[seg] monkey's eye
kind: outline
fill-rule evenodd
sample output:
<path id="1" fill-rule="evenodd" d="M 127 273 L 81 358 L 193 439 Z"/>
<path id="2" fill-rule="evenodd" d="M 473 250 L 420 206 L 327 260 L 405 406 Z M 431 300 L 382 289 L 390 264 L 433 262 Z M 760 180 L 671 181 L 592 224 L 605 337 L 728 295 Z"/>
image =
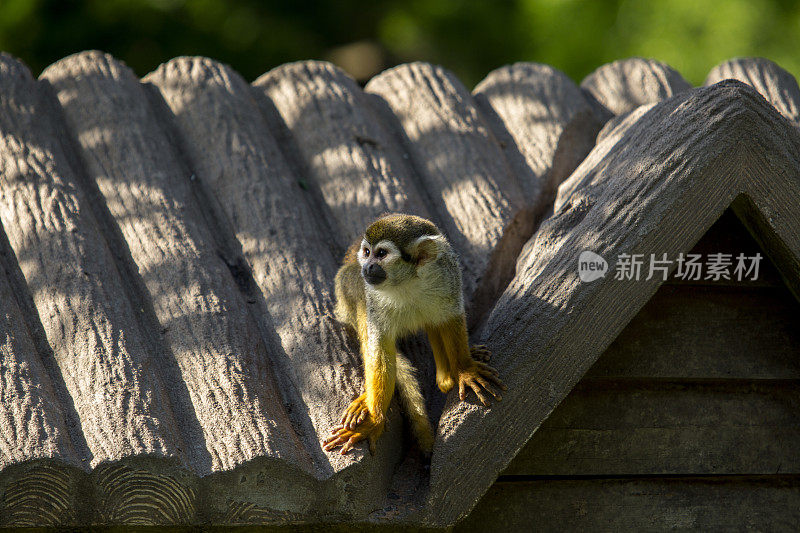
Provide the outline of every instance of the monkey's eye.
<path id="1" fill-rule="evenodd" d="M 369 249 L 365 247 L 363 250 L 363 254 L 365 258 L 370 256 L 370 251 Z"/>
<path id="2" fill-rule="evenodd" d="M 388 253 L 386 249 L 381 249 L 383 248 L 379 249 L 375 252 L 375 254 L 376 258 L 381 259 L 385 257 L 386 257 L 387 253 Z"/>

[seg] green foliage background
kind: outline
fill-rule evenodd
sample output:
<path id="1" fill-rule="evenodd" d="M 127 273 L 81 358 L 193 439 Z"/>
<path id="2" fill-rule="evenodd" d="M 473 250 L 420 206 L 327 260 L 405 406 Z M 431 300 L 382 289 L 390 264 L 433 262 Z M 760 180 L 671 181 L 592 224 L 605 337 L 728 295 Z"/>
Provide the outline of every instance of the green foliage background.
<path id="1" fill-rule="evenodd" d="M 141 76 L 177 55 L 206 55 L 230 64 L 250 80 L 282 63 L 302 59 L 328 59 L 336 47 L 364 40 L 381 52 L 380 68 L 416 59 L 439 63 L 453 71 L 470 87 L 496 67 L 516 61 L 544 62 L 559 68 L 578 81 L 604 62 L 635 55 L 658 58 L 670 64 L 696 85 L 701 83 L 712 66 L 733 56 L 758 55 L 772 59 L 792 73 L 800 73 L 800 2 L 785 0 L 620 0 L 598 1 L 556 0 L 395 0 L 379 1 L 331 0 L 273 1 L 237 0 L 0 0 L 0 48 L 24 60 L 35 74 L 65 55 L 87 49 L 102 49 L 127 62 Z"/>

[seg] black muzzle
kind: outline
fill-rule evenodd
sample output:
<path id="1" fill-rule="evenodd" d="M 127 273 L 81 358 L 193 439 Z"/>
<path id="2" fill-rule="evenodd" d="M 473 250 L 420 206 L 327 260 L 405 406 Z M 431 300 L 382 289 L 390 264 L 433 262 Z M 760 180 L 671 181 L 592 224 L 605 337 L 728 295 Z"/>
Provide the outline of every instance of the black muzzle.
<path id="1" fill-rule="evenodd" d="M 375 263 L 367 263 L 362 269 L 362 275 L 366 282 L 372 285 L 378 285 L 384 281 L 385 281 L 387 276 L 385 270 L 379 265 Z"/>

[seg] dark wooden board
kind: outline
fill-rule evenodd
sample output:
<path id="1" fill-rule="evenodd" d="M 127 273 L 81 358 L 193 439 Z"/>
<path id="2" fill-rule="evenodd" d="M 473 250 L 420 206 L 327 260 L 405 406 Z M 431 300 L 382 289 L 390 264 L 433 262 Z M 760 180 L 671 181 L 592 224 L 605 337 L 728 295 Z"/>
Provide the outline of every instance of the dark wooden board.
<path id="1" fill-rule="evenodd" d="M 663 285 L 589 370 L 586 376 L 599 377 L 644 377 L 705 379 L 726 378 L 749 379 L 799 379 L 800 372 L 800 305 L 786 289 L 768 288 L 746 289 L 731 287 L 700 287 L 685 285 Z"/>
<path id="2" fill-rule="evenodd" d="M 661 478 L 556 481 L 550 480 L 495 484 L 469 517 L 456 527 L 456 531 L 654 531 L 677 530 L 716 531 L 796 531 L 800 520 L 800 481 L 796 476 L 766 477 Z"/>
<path id="3" fill-rule="evenodd" d="M 645 381 L 595 383 L 585 379 L 554 411 L 506 469 L 502 475 L 571 475 L 742 474 L 800 473 L 800 399 L 797 382 L 712 382 L 692 383 Z"/>

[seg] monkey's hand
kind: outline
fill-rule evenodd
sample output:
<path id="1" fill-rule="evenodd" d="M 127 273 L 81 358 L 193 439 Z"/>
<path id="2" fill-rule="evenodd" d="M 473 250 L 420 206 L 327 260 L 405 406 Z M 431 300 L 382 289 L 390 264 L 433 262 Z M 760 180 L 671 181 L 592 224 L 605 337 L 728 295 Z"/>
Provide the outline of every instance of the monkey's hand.
<path id="1" fill-rule="evenodd" d="M 489 402 L 484 392 L 488 392 L 499 402 L 502 398 L 495 388 L 506 390 L 507 388 L 498 377 L 499 373 L 492 367 L 480 361 L 474 361 L 474 364 L 467 369 L 459 371 L 458 377 L 459 395 L 460 400 L 464 401 L 466 397 L 466 388 L 470 387 L 484 406 L 489 406 Z"/>
<path id="2" fill-rule="evenodd" d="M 340 420 L 340 426 L 350 430 L 354 429 L 365 420 L 369 412 L 366 403 L 366 393 L 363 393 L 357 398 L 347 407 Z"/>
<path id="3" fill-rule="evenodd" d="M 342 446 L 340 454 L 344 455 L 357 443 L 363 440 L 368 440 L 370 453 L 374 455 L 375 451 L 375 443 L 383 431 L 385 423 L 383 419 L 378 420 L 366 409 L 367 417 L 352 430 L 342 424 L 334 428 L 332 435 L 323 442 L 323 447 L 325 451 L 330 451 L 337 447 Z"/>

